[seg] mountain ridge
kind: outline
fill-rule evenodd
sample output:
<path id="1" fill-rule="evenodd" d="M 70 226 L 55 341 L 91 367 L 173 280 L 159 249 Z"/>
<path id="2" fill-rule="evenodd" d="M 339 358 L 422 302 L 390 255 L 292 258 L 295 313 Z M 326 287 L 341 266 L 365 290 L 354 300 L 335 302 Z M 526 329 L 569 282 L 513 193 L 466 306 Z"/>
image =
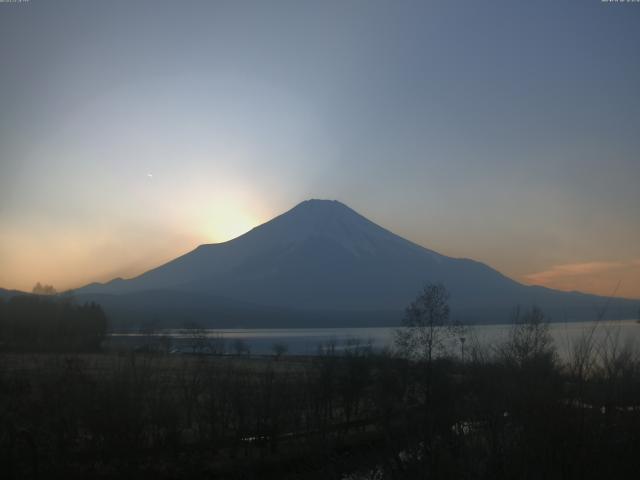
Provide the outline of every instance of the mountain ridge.
<path id="1" fill-rule="evenodd" d="M 197 294 L 199 299 L 210 295 L 213 312 L 215 299 L 226 298 L 234 302 L 261 306 L 266 309 L 285 309 L 300 312 L 322 311 L 345 312 L 383 311 L 396 312 L 399 318 L 403 309 L 416 295 L 425 283 L 441 282 L 450 290 L 453 313 L 472 321 L 487 321 L 489 316 L 501 321 L 515 305 L 538 304 L 557 313 L 564 309 L 564 317 L 584 317 L 589 303 L 596 305 L 605 301 L 603 297 L 565 292 L 520 284 L 487 265 L 474 260 L 449 257 L 409 241 L 380 226 L 338 201 L 313 199 L 302 202 L 286 212 L 234 239 L 221 243 L 201 245 L 179 257 L 131 279 L 116 279 L 103 284 L 90 284 L 78 290 L 78 294 L 85 297 L 100 294 L 120 295 L 156 291 Z M 611 308 L 626 310 L 626 301 L 615 299 Z"/>

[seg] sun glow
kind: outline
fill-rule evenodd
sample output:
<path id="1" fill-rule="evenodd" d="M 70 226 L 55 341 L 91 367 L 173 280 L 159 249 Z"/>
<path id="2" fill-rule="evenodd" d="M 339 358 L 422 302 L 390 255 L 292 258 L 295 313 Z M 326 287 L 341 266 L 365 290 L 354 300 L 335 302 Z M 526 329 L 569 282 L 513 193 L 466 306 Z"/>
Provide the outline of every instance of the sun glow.
<path id="1" fill-rule="evenodd" d="M 259 224 L 258 220 L 245 211 L 231 208 L 222 208 L 208 212 L 205 228 L 205 235 L 212 243 L 218 243 L 231 240 L 247 232 Z"/>

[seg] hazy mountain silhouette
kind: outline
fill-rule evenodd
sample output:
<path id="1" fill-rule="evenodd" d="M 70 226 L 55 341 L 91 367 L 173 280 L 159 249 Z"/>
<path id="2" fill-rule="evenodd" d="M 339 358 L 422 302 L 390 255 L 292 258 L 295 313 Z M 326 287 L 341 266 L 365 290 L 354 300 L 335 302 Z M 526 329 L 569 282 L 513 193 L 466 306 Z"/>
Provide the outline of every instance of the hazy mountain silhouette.
<path id="1" fill-rule="evenodd" d="M 16 290 L 11 290 L 0 288 L 0 298 L 4 299 L 8 299 L 14 296 L 21 295 L 27 295 L 28 293 Z"/>
<path id="2" fill-rule="evenodd" d="M 226 326 L 238 324 L 268 326 L 346 323 L 388 323 L 400 318 L 403 309 L 426 282 L 442 282 L 450 292 L 453 314 L 465 321 L 506 321 L 513 306 L 537 304 L 559 320 L 593 319 L 597 308 L 602 307 L 607 299 L 591 295 L 562 292 L 519 284 L 484 264 L 468 259 L 451 258 L 412 243 L 373 223 L 340 202 L 323 200 L 308 200 L 270 221 L 231 241 L 204 245 L 174 260 L 129 280 L 116 279 L 104 284 L 91 284 L 77 291 L 81 297 L 94 299 L 122 314 L 135 311 L 138 318 L 151 315 L 168 320 L 179 316 Z M 637 301 L 615 300 L 609 304 L 608 318 L 632 318 Z"/>

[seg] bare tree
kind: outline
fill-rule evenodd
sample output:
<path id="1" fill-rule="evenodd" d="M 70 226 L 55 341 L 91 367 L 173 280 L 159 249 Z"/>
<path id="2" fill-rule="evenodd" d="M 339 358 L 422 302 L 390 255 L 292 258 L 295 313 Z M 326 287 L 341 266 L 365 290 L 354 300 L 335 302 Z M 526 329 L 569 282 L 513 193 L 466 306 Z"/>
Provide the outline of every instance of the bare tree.
<path id="1" fill-rule="evenodd" d="M 448 303 L 449 295 L 445 287 L 441 284 L 427 284 L 413 302 L 407 307 L 403 321 L 403 327 L 395 331 L 395 344 L 400 353 L 406 357 L 424 361 L 431 363 L 435 354 L 444 351 L 446 340 L 461 334 L 461 326 L 450 321 L 450 309 Z"/>
<path id="2" fill-rule="evenodd" d="M 288 345 L 282 342 L 277 342 L 272 345 L 272 350 L 276 360 L 278 360 L 288 352 Z"/>
<path id="3" fill-rule="evenodd" d="M 186 322 L 184 326 L 187 334 L 186 337 L 188 340 L 193 354 L 225 355 L 225 337 L 219 332 L 214 334 L 197 323 L 193 322 Z"/>
<path id="4" fill-rule="evenodd" d="M 434 414 L 436 367 L 434 359 L 436 355 L 445 351 L 446 341 L 460 335 L 457 326 L 450 320 L 450 309 L 448 303 L 449 295 L 445 287 L 441 283 L 426 285 L 414 301 L 407 307 L 403 321 L 403 327 L 396 331 L 395 344 L 401 355 L 409 359 L 417 360 L 419 364 L 417 389 L 418 395 L 417 400 L 421 403 L 422 419 L 419 423 L 424 440 L 421 446 L 421 452 L 424 464 L 423 468 L 434 468 L 434 458 L 428 453 L 433 451 L 436 426 L 436 418 Z"/>
<path id="5" fill-rule="evenodd" d="M 531 309 L 522 313 L 519 307 L 513 313 L 513 324 L 507 341 L 498 348 L 498 354 L 505 362 L 521 367 L 535 361 L 554 361 L 556 354 L 555 347 L 549 329 L 549 324 L 542 310 L 535 305 Z"/>

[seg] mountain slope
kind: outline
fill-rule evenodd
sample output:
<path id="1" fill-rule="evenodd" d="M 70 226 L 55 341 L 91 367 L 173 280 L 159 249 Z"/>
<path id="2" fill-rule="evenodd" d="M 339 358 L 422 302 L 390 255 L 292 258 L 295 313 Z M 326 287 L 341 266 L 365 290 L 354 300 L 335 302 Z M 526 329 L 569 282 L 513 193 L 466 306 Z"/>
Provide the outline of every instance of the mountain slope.
<path id="1" fill-rule="evenodd" d="M 0 289 L 0 298 L 9 300 L 8 299 L 14 296 L 25 295 L 29 295 L 29 293 L 16 290 L 9 290 L 1 288 Z"/>
<path id="2" fill-rule="evenodd" d="M 322 311 L 329 312 L 392 312 L 397 319 L 402 310 L 426 282 L 443 282 L 450 292 L 454 313 L 471 321 L 502 321 L 514 305 L 535 303 L 571 319 L 593 316 L 594 309 L 604 301 L 599 297 L 523 286 L 485 265 L 472 260 L 447 257 L 410 242 L 378 226 L 337 201 L 309 200 L 298 205 L 289 211 L 237 238 L 225 243 L 204 245 L 174 260 L 129 280 L 117 279 L 106 284 L 91 284 L 77 292 L 85 297 L 98 294 L 127 295 L 127 299 L 144 297 L 144 292 L 164 291 L 166 296 L 185 294 L 197 295 L 200 302 L 209 303 L 212 315 L 223 297 L 246 310 L 242 303 L 266 308 L 300 312 Z M 623 316 L 626 309 L 633 310 L 633 302 L 615 301 L 610 309 Z M 206 317 L 206 307 L 201 316 Z"/>

